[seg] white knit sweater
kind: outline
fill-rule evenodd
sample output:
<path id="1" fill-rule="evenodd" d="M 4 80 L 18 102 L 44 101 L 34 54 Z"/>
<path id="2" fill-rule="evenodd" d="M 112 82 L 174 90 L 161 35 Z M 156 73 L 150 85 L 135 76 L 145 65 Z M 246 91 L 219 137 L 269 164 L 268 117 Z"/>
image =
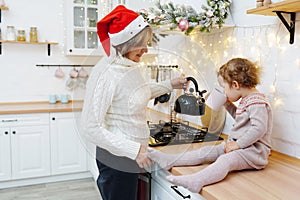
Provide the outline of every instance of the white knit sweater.
<path id="1" fill-rule="evenodd" d="M 107 58 L 102 59 L 94 68 L 88 81 L 86 91 L 82 114 L 82 129 L 81 133 L 87 140 L 117 156 L 125 156 L 134 160 L 139 152 L 140 145 L 148 145 L 149 133 L 149 129 L 147 125 L 146 112 L 147 105 L 149 100 L 172 90 L 170 80 L 159 83 L 151 83 L 144 80 L 141 74 L 137 63 L 123 57 L 116 57 L 111 60 Z"/>

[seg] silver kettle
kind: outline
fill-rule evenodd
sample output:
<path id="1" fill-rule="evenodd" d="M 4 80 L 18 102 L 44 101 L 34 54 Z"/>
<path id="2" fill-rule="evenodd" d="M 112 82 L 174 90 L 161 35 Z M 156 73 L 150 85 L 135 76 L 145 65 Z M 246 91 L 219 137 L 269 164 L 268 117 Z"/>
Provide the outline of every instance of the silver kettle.
<path id="1" fill-rule="evenodd" d="M 193 115 L 195 116 L 200 115 L 204 115 L 205 111 L 205 100 L 202 95 L 208 91 L 204 90 L 200 92 L 198 89 L 198 85 L 196 80 L 192 77 L 187 77 L 187 81 L 191 81 L 194 83 L 196 91 L 197 96 L 193 94 L 193 88 L 190 89 L 190 93 L 186 93 L 178 97 L 179 98 L 175 101 L 174 110 L 175 112 L 188 115 Z"/>

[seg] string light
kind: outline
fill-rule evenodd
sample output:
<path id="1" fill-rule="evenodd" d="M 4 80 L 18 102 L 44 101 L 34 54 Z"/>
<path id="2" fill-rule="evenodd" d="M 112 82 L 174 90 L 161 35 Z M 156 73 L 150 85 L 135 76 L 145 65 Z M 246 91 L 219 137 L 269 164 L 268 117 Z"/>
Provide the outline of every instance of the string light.
<path id="1" fill-rule="evenodd" d="M 268 77 L 266 80 L 270 80 L 270 85 L 263 85 L 263 87 L 268 88 L 269 93 L 272 97 L 274 106 L 277 108 L 285 104 L 285 99 L 280 97 L 281 93 L 277 92 L 278 84 L 278 79 L 279 75 L 278 70 L 282 66 L 278 64 L 281 58 L 284 58 L 289 51 L 298 52 L 300 48 L 298 44 L 292 46 L 288 43 L 289 39 L 289 34 L 287 34 L 285 29 L 281 23 L 280 23 L 266 25 L 243 27 L 234 27 L 231 31 L 225 30 L 218 34 L 220 35 L 212 34 L 205 34 L 199 35 L 191 40 L 197 42 L 199 46 L 205 51 L 205 55 L 214 62 L 216 67 L 219 67 L 221 63 L 225 63 L 229 58 L 240 56 L 249 58 L 256 62 L 266 70 L 273 70 L 273 78 Z M 294 64 L 300 71 L 300 58 L 296 58 Z M 294 37 L 300 40 L 300 33 Z M 274 62 L 273 66 L 269 65 L 269 61 Z M 300 90 L 300 82 L 299 84 L 296 89 Z"/>

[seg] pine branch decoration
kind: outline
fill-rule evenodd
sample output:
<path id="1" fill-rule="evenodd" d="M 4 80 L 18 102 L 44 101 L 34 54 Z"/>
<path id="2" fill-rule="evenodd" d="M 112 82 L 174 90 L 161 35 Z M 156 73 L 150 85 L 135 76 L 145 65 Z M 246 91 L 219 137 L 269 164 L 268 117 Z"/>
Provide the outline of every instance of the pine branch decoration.
<path id="1" fill-rule="evenodd" d="M 148 23 L 154 25 L 169 25 L 169 30 L 174 30 L 178 28 L 182 31 L 188 36 L 193 30 L 197 29 L 202 32 L 210 32 L 214 26 L 221 28 L 225 22 L 225 21 L 228 16 L 230 11 L 230 7 L 232 0 L 207 0 L 207 5 L 202 5 L 203 12 L 197 13 L 193 7 L 189 6 L 179 5 L 175 5 L 171 2 L 166 4 L 162 4 L 159 2 L 156 3 L 156 8 L 150 8 L 148 13 L 145 9 L 138 13 L 142 14 L 145 19 L 147 19 Z"/>

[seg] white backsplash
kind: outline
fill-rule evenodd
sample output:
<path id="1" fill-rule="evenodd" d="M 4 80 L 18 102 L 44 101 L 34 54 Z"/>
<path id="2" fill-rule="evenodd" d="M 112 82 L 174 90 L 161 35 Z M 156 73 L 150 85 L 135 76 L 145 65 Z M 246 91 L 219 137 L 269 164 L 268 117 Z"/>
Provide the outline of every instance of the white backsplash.
<path id="1" fill-rule="evenodd" d="M 289 33 L 277 17 L 271 17 L 256 15 L 247 15 L 246 10 L 255 7 L 256 1 L 247 1 L 233 0 L 231 11 L 233 20 L 237 27 L 232 30 L 227 30 L 219 34 L 205 35 L 198 35 L 193 39 L 181 35 L 169 36 L 162 39 L 158 47 L 173 55 L 172 60 L 161 57 L 156 61 L 162 64 L 178 64 L 186 74 L 194 76 L 203 89 L 211 90 L 216 83 L 215 70 L 232 57 L 244 56 L 262 65 L 264 69 L 262 83 L 259 88 L 269 97 L 274 109 L 274 126 L 272 143 L 275 150 L 300 158 L 299 128 L 300 112 L 299 108 L 300 88 L 300 62 L 299 58 L 300 52 L 300 32 L 299 13 L 297 14 L 295 42 L 292 46 L 288 43 Z M 56 68 L 36 67 L 36 64 L 95 64 L 98 58 L 64 56 L 64 13 L 63 0 L 42 1 L 36 0 L 31 0 L 28 7 L 28 1 L 15 0 L 6 2 L 10 10 L 2 12 L 2 21 L 0 25 L 3 33 L 7 25 L 14 25 L 18 28 L 28 28 L 34 25 L 38 27 L 40 38 L 46 40 L 56 41 L 60 44 L 51 46 L 51 56 L 47 55 L 46 45 L 32 45 L 2 44 L 2 55 L 0 55 L 0 65 L 1 69 L 0 78 L 0 102 L 35 101 L 47 101 L 49 94 L 70 94 L 76 99 L 82 99 L 84 91 L 69 91 L 65 86 L 66 78 L 60 79 L 53 76 Z M 228 133 L 233 122 L 228 116 L 224 132 Z M 227 47 L 224 42 L 226 37 L 230 43 Z M 64 68 L 66 74 L 72 68 Z M 166 112 L 167 108 L 158 107 Z M 268 35 L 271 31 L 276 36 Z M 273 43 L 273 36 L 277 41 Z"/>

